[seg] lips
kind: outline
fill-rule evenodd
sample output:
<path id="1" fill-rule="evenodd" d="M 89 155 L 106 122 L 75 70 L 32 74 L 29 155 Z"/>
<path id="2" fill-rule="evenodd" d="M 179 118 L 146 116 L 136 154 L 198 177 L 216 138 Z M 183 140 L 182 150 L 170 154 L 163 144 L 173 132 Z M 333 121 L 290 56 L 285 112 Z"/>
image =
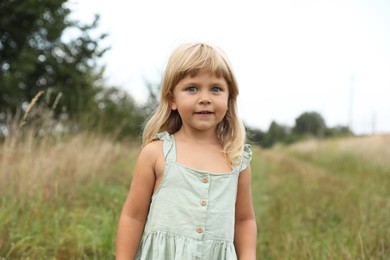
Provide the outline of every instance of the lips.
<path id="1" fill-rule="evenodd" d="M 209 111 L 197 111 L 199 112 L 195 112 L 194 114 L 201 115 L 206 115 L 213 114 L 213 112 Z"/>

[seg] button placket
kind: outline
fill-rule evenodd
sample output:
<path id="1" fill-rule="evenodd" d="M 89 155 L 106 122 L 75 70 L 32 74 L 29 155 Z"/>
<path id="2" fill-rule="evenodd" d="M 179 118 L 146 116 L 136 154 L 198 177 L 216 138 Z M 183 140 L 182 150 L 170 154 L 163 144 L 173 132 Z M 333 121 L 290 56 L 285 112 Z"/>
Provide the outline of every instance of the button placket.
<path id="1" fill-rule="evenodd" d="M 205 184 L 204 189 L 205 187 L 204 192 L 203 191 L 200 199 L 199 197 L 199 204 L 201 208 L 203 208 L 202 212 L 204 213 L 202 214 L 207 214 L 207 207 L 206 207 L 208 203 L 208 187 L 210 183 L 210 179 L 209 176 L 205 175 L 200 177 L 200 181 Z M 206 222 L 206 215 L 205 215 L 202 221 L 198 224 L 201 224 L 195 228 L 196 232 L 200 235 L 203 235 L 205 231 Z"/>

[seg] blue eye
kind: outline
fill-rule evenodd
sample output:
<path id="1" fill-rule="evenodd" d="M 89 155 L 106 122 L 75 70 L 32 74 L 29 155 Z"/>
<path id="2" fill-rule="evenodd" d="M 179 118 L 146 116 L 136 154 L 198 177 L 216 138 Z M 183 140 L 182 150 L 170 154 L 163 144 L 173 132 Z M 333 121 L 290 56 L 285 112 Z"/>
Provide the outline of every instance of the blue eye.
<path id="1" fill-rule="evenodd" d="M 187 90 L 187 92 L 191 93 L 195 93 L 197 90 L 197 88 L 192 86 L 190 87 L 189 87 L 185 90 Z"/>
<path id="2" fill-rule="evenodd" d="M 211 92 L 217 93 L 221 92 L 221 88 L 219 87 L 213 87 L 211 90 Z"/>

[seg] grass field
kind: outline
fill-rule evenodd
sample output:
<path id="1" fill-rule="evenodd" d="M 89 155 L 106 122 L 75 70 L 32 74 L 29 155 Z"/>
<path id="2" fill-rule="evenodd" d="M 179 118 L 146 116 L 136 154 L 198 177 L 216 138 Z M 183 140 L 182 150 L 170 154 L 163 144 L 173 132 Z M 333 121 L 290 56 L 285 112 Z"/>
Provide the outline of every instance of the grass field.
<path id="1" fill-rule="evenodd" d="M 253 162 L 254 167 L 253 185 L 254 201 L 259 229 L 258 251 L 259 259 L 390 259 L 390 163 L 388 159 L 390 136 L 375 136 L 371 137 L 349 138 L 324 141 L 313 140 L 286 147 L 279 147 L 272 150 L 257 151 L 256 158 Z"/>
<path id="2" fill-rule="evenodd" d="M 269 151 L 253 147 L 252 175 L 253 197 L 258 226 L 258 259 L 390 259 L 390 136 L 369 136 L 321 141 L 312 140 L 285 147 L 279 146 Z M 0 146 L 0 259 L 114 259 L 116 225 L 131 180 L 131 171 L 139 150 L 137 145 L 126 143 L 117 144 L 103 138 L 86 135 L 78 135 L 64 140 L 27 138 L 24 142 L 7 141 Z"/>

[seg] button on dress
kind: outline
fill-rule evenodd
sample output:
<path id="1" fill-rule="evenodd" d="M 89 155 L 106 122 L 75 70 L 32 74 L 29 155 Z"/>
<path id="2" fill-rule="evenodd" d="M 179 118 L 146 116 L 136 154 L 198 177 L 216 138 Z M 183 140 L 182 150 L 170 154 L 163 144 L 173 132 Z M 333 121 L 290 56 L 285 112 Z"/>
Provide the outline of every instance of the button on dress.
<path id="1" fill-rule="evenodd" d="M 252 155 L 249 144 L 244 146 L 241 165 L 234 167 L 230 173 L 218 174 L 198 170 L 187 167 L 176 162 L 176 148 L 174 136 L 165 131 L 156 135 L 157 139 L 162 140 L 163 144 L 165 163 L 165 168 L 163 177 L 159 187 L 152 197 L 150 207 L 141 242 L 137 252 L 136 259 L 147 260 L 178 260 L 203 259 L 208 260 L 237 259 L 234 243 L 235 206 L 239 173 L 248 166 Z"/>

